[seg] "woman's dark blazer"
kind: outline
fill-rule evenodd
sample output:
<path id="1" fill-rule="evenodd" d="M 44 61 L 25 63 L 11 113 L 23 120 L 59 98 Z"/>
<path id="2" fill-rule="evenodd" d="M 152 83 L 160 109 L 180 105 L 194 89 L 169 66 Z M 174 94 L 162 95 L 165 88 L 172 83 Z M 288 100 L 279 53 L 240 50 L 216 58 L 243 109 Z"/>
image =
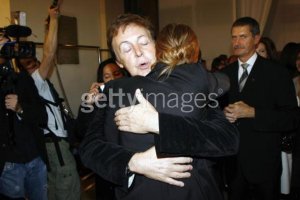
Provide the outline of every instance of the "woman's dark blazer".
<path id="1" fill-rule="evenodd" d="M 124 178 L 125 170 L 120 171 L 121 168 L 120 163 L 125 167 L 134 152 L 144 151 L 155 144 L 153 134 L 139 135 L 126 132 L 119 132 L 113 121 L 115 111 L 123 106 L 128 106 L 138 102 L 130 102 L 134 96 L 134 93 L 137 88 L 141 89 L 143 93 L 162 115 L 171 116 L 180 116 L 188 121 L 182 121 L 183 123 L 205 121 L 207 116 L 219 116 L 224 119 L 224 116 L 220 113 L 207 114 L 209 109 L 205 105 L 210 103 L 209 94 L 213 91 L 209 86 L 214 85 L 213 89 L 217 88 L 216 79 L 210 77 L 204 69 L 198 65 L 194 64 L 192 65 L 184 65 L 176 67 L 169 77 L 162 77 L 159 76 L 161 70 L 160 65 L 146 77 L 134 77 L 127 79 L 120 79 L 109 83 L 106 87 L 105 91 L 110 104 L 106 108 L 105 115 L 97 113 L 91 125 L 86 138 L 82 145 L 81 152 L 81 157 L 84 163 L 95 171 L 104 178 L 120 185 L 116 190 L 117 198 L 122 199 L 204 199 L 220 199 L 221 197 L 214 179 L 211 167 L 212 163 L 207 159 L 202 158 L 196 159 L 193 164 L 194 168 L 192 178 L 184 180 L 186 185 L 184 188 L 180 188 L 154 180 L 149 179 L 136 173 L 133 185 L 127 191 L 127 177 Z M 231 124 L 226 124 L 225 119 L 222 123 L 226 133 L 222 134 L 216 139 L 214 133 L 211 134 L 207 133 L 198 137 L 198 142 L 193 141 L 195 138 L 183 138 L 186 142 L 177 148 L 172 142 L 168 145 L 174 145 L 176 155 L 187 155 L 191 153 L 187 151 L 194 150 L 193 154 L 197 154 L 200 158 L 203 156 L 207 158 L 219 156 L 232 155 L 237 151 L 238 134 Z M 110 146 L 97 144 L 96 140 L 101 140 L 101 138 L 112 144 Z M 188 148 L 184 147 L 198 143 L 199 149 Z M 104 163 L 92 161 L 91 157 L 105 161 Z M 191 124 L 185 123 L 189 126 L 201 127 L 197 124 Z M 119 151 L 120 145 L 128 151 Z M 177 129 L 170 130 L 171 126 L 168 131 L 174 133 L 178 131 Z M 183 130 L 185 125 L 176 124 Z M 195 97 L 196 94 L 199 94 L 196 99 L 190 99 L 191 96 Z M 169 102 L 177 96 L 177 101 Z M 175 134 L 177 135 L 186 133 L 181 131 Z M 158 153 L 159 158 L 166 155 Z M 197 135 L 203 133 L 198 130 Z M 180 151 L 181 148 L 188 152 Z M 114 95 L 109 96 L 113 91 Z M 150 94 L 160 94 L 155 96 Z M 98 138 L 95 137 L 97 131 Z M 119 95 L 115 94 L 119 91 Z M 221 123 L 218 124 L 222 127 Z"/>

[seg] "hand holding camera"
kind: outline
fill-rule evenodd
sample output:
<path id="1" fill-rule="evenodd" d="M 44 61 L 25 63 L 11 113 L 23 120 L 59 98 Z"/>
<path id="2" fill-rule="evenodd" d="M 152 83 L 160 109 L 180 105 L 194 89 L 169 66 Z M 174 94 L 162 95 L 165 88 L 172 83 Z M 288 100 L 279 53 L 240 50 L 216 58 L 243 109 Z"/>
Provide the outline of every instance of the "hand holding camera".
<path id="1" fill-rule="evenodd" d="M 20 107 L 18 103 L 18 95 L 14 94 L 9 94 L 5 96 L 5 105 L 6 109 L 11 110 L 15 112 L 17 112 Z"/>

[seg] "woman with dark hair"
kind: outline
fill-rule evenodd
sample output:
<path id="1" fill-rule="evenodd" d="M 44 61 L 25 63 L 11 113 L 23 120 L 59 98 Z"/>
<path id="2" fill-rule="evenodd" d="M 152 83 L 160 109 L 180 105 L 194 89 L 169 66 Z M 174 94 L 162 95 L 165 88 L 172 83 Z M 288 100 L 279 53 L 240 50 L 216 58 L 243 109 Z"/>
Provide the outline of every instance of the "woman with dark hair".
<path id="1" fill-rule="evenodd" d="M 80 107 L 78 112 L 78 116 L 76 120 L 75 127 L 75 132 L 77 137 L 81 140 L 84 136 L 86 132 L 90 122 L 93 118 L 95 113 L 96 107 L 93 101 L 97 94 L 101 93 L 104 87 L 104 84 L 110 81 L 127 76 L 127 72 L 119 67 L 113 58 L 110 58 L 100 63 L 97 72 L 97 82 L 92 83 L 89 93 L 87 97 L 87 101 L 84 100 Z M 96 200 L 113 200 L 114 198 L 113 184 L 106 181 L 97 175 L 95 177 L 95 182 Z M 93 109 L 87 109 L 83 106 L 87 106 Z"/>
<path id="2" fill-rule="evenodd" d="M 118 66 L 114 59 L 112 58 L 108 58 L 110 59 L 105 60 L 99 64 L 99 66 L 97 72 L 97 82 L 100 83 L 106 83 L 111 80 L 112 80 L 126 76 L 128 76 L 126 71 Z"/>
<path id="3" fill-rule="evenodd" d="M 288 69 L 292 77 L 292 78 L 296 76 L 299 72 L 297 69 L 296 64 L 298 53 L 300 49 L 300 43 L 290 42 L 286 44 L 282 50 L 280 56 L 280 61 L 283 65 L 284 66 Z"/>
<path id="4" fill-rule="evenodd" d="M 288 42 L 284 47 L 280 55 L 280 61 L 283 65 L 283 66 L 287 68 L 294 83 L 295 88 L 299 107 L 300 93 L 300 44 L 293 42 Z M 287 181 L 288 188 L 291 188 L 291 194 L 299 197 L 300 181 L 300 166 L 299 168 L 300 160 L 300 136 L 299 138 L 300 131 L 299 127 L 298 130 L 292 133 L 287 133 L 287 135 L 296 135 L 292 139 L 294 144 L 288 155 L 289 157 L 288 161 L 289 161 L 288 165 L 289 169 L 289 174 L 284 177 L 288 177 Z M 285 166 L 283 161 L 283 170 L 282 177 L 285 175 Z M 289 194 L 289 189 L 288 192 L 281 192 L 285 194 Z"/>
<path id="5" fill-rule="evenodd" d="M 289 71 L 294 83 L 295 88 L 298 102 L 298 106 L 300 106 L 300 43 L 290 42 L 285 45 L 281 53 L 281 58 L 280 60 Z M 299 127 L 296 133 L 295 132 L 294 143 L 294 147 L 292 150 L 292 164 L 291 185 L 291 193 L 293 198 L 295 199 L 299 199 L 300 197 L 300 143 L 300 139 L 299 135 L 300 133 L 300 129 Z"/>
<path id="6" fill-rule="evenodd" d="M 274 43 L 270 38 L 266 37 L 262 37 L 256 49 L 256 52 L 261 56 L 268 59 L 273 60 L 278 60 L 278 55 L 275 44 Z"/>

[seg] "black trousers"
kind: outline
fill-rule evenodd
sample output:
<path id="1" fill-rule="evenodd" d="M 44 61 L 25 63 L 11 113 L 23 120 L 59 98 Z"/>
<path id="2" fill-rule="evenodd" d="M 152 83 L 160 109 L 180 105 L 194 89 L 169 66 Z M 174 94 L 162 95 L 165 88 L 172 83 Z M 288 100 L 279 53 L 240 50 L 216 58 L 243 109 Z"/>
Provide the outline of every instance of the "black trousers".
<path id="1" fill-rule="evenodd" d="M 280 174 L 278 174 L 278 178 L 276 180 L 257 183 L 253 183 L 249 182 L 243 174 L 241 169 L 238 169 L 234 177 L 230 182 L 229 187 L 229 200 L 253 200 L 251 199 L 260 200 L 279 200 L 280 194 Z"/>
<path id="2" fill-rule="evenodd" d="M 115 199 L 114 192 L 114 185 L 111 183 L 101 178 L 100 176 L 96 175 L 95 178 L 95 186 L 96 196 L 96 200 L 113 200 Z"/>

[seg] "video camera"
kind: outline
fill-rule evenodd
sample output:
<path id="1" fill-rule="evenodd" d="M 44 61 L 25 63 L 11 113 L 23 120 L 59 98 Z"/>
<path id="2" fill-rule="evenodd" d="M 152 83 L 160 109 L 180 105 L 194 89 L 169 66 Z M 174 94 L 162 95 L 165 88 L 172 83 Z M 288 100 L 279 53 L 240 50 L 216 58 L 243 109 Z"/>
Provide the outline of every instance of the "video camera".
<path id="1" fill-rule="evenodd" d="M 26 37 L 30 35 L 32 33 L 30 28 L 25 26 L 15 25 L 11 25 L 9 26 L 4 28 L 0 28 L 0 30 L 2 34 L 10 37 L 16 38 L 16 41 L 7 41 L 6 43 L 2 44 L 2 48 L 0 50 L 0 57 L 7 59 L 18 58 L 26 58 L 35 57 L 36 52 L 35 43 L 27 41 L 19 41 L 20 36 L 21 37 Z"/>
<path id="2" fill-rule="evenodd" d="M 11 25 L 4 28 L 0 28 L 0 32 L 3 37 L 11 37 L 17 39 L 14 41 L 7 41 L 0 44 L 0 90 L 6 94 L 10 93 L 14 93 L 14 86 L 16 78 L 16 73 L 14 69 L 12 59 L 27 58 L 35 57 L 36 50 L 35 49 L 35 43 L 26 41 L 19 41 L 19 37 L 27 37 L 32 33 L 30 28 L 25 26 L 15 25 Z M 3 39 L 2 37 L 2 41 L 4 41 Z"/>

